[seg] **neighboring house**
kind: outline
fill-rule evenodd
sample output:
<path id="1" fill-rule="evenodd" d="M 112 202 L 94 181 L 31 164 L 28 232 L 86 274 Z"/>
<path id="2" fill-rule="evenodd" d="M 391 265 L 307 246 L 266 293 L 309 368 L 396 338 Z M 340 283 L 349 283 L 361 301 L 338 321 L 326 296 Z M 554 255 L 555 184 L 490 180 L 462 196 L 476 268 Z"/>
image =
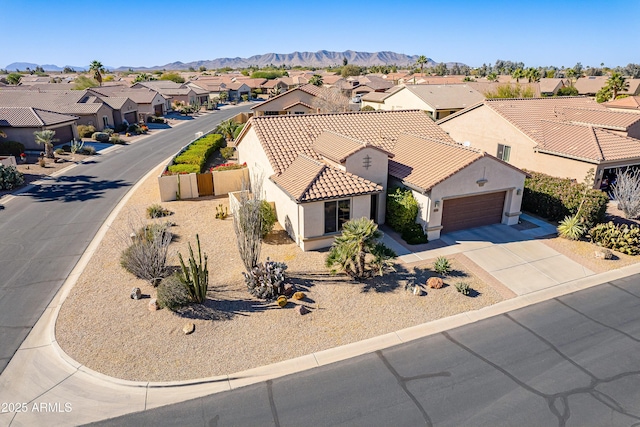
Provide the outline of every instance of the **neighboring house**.
<path id="1" fill-rule="evenodd" d="M 221 93 L 226 93 L 228 99 L 229 92 L 227 88 L 227 83 L 225 83 L 219 79 L 204 80 L 206 79 L 197 79 L 186 84 L 195 90 L 206 91 L 208 95 L 208 100 L 212 101 L 216 98 L 220 97 Z"/>
<path id="2" fill-rule="evenodd" d="M 113 111 L 113 126 L 116 128 L 124 123 L 133 124 L 139 120 L 138 105 L 128 97 L 113 97 L 103 96 L 98 98 L 111 107 Z"/>
<path id="3" fill-rule="evenodd" d="M 138 82 L 130 88 L 147 88 L 155 91 L 161 94 L 165 99 L 169 99 L 174 104 L 179 102 L 188 105 L 193 105 L 199 102 L 201 103 L 206 103 L 208 99 L 208 93 L 205 95 L 184 84 L 175 83 L 175 82 L 167 80 L 158 80 L 154 81 Z"/>
<path id="4" fill-rule="evenodd" d="M 251 98 L 251 87 L 244 83 L 245 82 L 232 82 L 227 84 L 227 88 L 229 96 L 229 100 L 234 101 L 241 101 L 243 94 Z"/>
<path id="5" fill-rule="evenodd" d="M 578 91 L 578 95 L 596 96 L 597 92 L 604 87 L 607 83 L 609 76 L 588 76 L 586 77 L 582 77 L 577 80 L 574 85 Z M 619 94 L 636 96 L 634 95 L 640 95 L 640 79 L 627 78 L 625 79 L 629 86 L 627 90 L 619 92 Z"/>
<path id="6" fill-rule="evenodd" d="M 118 87 L 120 86 L 94 88 L 88 89 L 88 92 L 94 94 L 103 99 L 106 97 L 129 98 L 137 105 L 138 115 L 138 121 L 145 122 L 148 116 L 164 116 L 170 107 L 170 100 L 161 95 L 159 92 L 146 88 L 135 88 L 137 89 Z"/>
<path id="7" fill-rule="evenodd" d="M 502 86 L 506 85 L 510 85 L 514 87 L 519 87 L 523 91 L 528 91 L 532 93 L 535 98 L 541 97 L 540 83 L 529 83 L 525 81 L 523 82 L 510 81 L 504 80 L 505 81 L 495 82 L 482 81 L 470 82 L 466 82 L 467 85 L 484 95 L 486 98 L 487 94 L 494 93 Z"/>
<path id="8" fill-rule="evenodd" d="M 581 182 L 591 168 L 595 170 L 594 187 L 599 189 L 603 178 L 612 175 L 619 166 L 640 165 L 640 133 L 640 115 L 632 113 L 614 112 L 586 97 L 550 97 L 526 99 L 498 99 L 485 101 L 440 120 L 438 124 L 456 141 L 468 144 L 492 154 L 520 168 L 541 172 L 555 176 L 571 178 Z"/>
<path id="9" fill-rule="evenodd" d="M 275 79 L 271 80 L 266 80 L 260 87 L 262 94 L 258 97 L 265 99 L 269 98 L 271 93 L 277 92 L 280 94 L 286 92 L 288 89 L 288 85 L 280 79 Z"/>
<path id="10" fill-rule="evenodd" d="M 629 112 L 640 113 L 640 96 L 628 96 L 630 97 L 620 98 L 613 101 L 606 102 L 601 104 L 612 110 L 617 111 Z"/>
<path id="11" fill-rule="evenodd" d="M 346 81 L 352 85 L 350 97 L 360 94 L 364 94 L 372 92 L 384 92 L 394 86 L 393 82 L 385 79 L 379 76 L 371 75 L 365 75 L 367 76 L 349 77 Z"/>
<path id="12" fill-rule="evenodd" d="M 113 109 L 108 105 L 89 91 L 45 91 L 23 90 L 0 91 L 0 107 L 32 107 L 64 114 L 78 116 L 77 121 L 77 125 L 89 125 L 93 126 L 98 130 L 102 130 L 106 127 L 113 127 Z"/>
<path id="13" fill-rule="evenodd" d="M 6 139 L 0 139 L 14 141 L 24 144 L 26 150 L 31 150 L 44 151 L 44 147 L 35 143 L 34 131 L 51 130 L 55 131 L 55 138 L 61 143 L 68 143 L 73 139 L 78 138 L 78 134 L 76 124 L 77 116 L 62 114 L 37 108 L 27 107 L 0 107 L 0 130 L 6 134 Z"/>
<path id="14" fill-rule="evenodd" d="M 437 120 L 458 111 L 484 100 L 484 96 L 469 86 L 460 84 L 452 85 L 406 85 L 383 97 L 372 94 L 365 95 L 362 99 L 363 107 L 369 105 L 376 109 L 385 110 L 418 109 L 428 112 L 433 119 Z"/>
<path id="15" fill-rule="evenodd" d="M 311 114 L 316 112 L 316 108 L 314 108 L 314 99 L 321 95 L 321 91 L 318 87 L 308 84 L 300 87 L 297 87 L 267 100 L 261 103 L 251 107 L 255 116 L 270 115 L 303 114 Z"/>
<path id="16" fill-rule="evenodd" d="M 540 94 L 543 96 L 552 96 L 556 95 L 561 88 L 569 86 L 569 82 L 568 79 L 556 78 L 541 78 L 539 82 Z"/>
<path id="17" fill-rule="evenodd" d="M 303 250 L 312 250 L 330 246 L 346 221 L 367 216 L 380 224 L 385 223 L 386 191 L 392 185 L 401 185 L 411 189 L 420 206 L 417 220 L 424 228 L 430 239 L 438 239 L 441 233 L 469 227 L 497 223 L 514 224 L 518 221 L 525 173 L 487 154 L 456 143 L 422 111 L 415 110 L 257 117 L 250 119 L 239 136 L 237 146 L 239 161 L 247 163 L 254 177 L 262 177 L 265 198 L 275 203 L 278 221 Z"/>

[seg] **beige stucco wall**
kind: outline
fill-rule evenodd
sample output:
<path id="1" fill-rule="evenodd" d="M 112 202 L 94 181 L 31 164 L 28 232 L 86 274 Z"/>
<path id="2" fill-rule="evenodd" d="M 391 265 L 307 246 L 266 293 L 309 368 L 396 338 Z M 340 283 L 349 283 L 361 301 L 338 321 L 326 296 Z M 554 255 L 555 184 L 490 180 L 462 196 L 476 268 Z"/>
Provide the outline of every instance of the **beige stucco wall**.
<path id="1" fill-rule="evenodd" d="M 365 148 L 349 156 L 346 160 L 344 166 L 344 170 L 358 176 L 380 185 L 383 187 L 383 192 L 378 198 L 378 218 L 375 219 L 378 224 L 384 224 L 385 220 L 386 200 L 385 196 L 388 183 L 388 154 L 372 148 Z M 367 155 L 370 159 L 370 165 L 367 169 L 365 166 L 365 159 Z M 369 217 L 369 210 L 363 216 Z"/>
<path id="2" fill-rule="evenodd" d="M 214 187 L 214 192 L 215 196 L 225 195 L 231 192 L 242 190 L 243 185 L 243 181 L 249 183 L 249 168 L 244 168 L 242 169 L 219 171 L 213 171 L 212 175 Z"/>
<path id="3" fill-rule="evenodd" d="M 404 88 L 393 94 L 385 99 L 384 103 L 381 107 L 382 110 L 393 110 L 416 109 L 428 111 L 433 115 L 434 109 L 406 88 Z"/>

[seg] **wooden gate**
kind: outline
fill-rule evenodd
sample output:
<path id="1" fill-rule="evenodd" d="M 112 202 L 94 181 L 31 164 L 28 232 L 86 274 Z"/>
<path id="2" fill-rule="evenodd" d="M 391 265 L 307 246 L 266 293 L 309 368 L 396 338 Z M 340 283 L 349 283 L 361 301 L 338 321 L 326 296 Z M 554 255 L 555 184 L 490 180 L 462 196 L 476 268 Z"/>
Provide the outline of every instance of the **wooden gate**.
<path id="1" fill-rule="evenodd" d="M 200 197 L 214 195 L 213 178 L 211 172 L 197 174 L 197 179 L 198 193 Z"/>

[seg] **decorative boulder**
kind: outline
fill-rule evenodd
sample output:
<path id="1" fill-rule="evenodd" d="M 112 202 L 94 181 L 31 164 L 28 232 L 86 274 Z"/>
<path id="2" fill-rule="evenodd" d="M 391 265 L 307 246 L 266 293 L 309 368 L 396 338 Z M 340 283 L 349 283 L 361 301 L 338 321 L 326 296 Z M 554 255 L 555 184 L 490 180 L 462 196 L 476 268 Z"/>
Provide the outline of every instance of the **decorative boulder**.
<path id="1" fill-rule="evenodd" d="M 301 300 L 305 298 L 306 296 L 306 294 L 302 292 L 299 291 L 294 293 L 292 298 L 296 300 Z"/>
<path id="2" fill-rule="evenodd" d="M 291 297 L 294 293 L 294 288 L 292 284 L 288 284 L 288 283 L 284 285 L 284 295 L 288 297 Z"/>
<path id="3" fill-rule="evenodd" d="M 613 254 L 612 253 L 609 249 L 605 248 L 600 248 L 595 251 L 595 258 L 609 260 L 613 258 Z"/>
<path id="4" fill-rule="evenodd" d="M 426 284 L 428 288 L 437 289 L 438 289 L 442 288 L 444 283 L 442 279 L 438 277 L 432 277 L 427 280 Z"/>
<path id="5" fill-rule="evenodd" d="M 282 295 L 277 298 L 277 303 L 280 308 L 284 307 L 287 305 L 288 301 L 287 297 L 283 295 Z"/>
<path id="6" fill-rule="evenodd" d="M 195 324 L 191 323 L 188 323 L 184 325 L 182 330 L 185 335 L 188 335 L 194 332 L 195 328 Z"/>
<path id="7" fill-rule="evenodd" d="M 149 311 L 156 311 L 160 308 L 156 298 L 154 298 L 149 301 L 148 306 Z"/>
<path id="8" fill-rule="evenodd" d="M 296 306 L 296 310 L 300 315 L 304 315 L 310 312 L 309 308 L 308 310 L 304 305 L 298 305 Z"/>
<path id="9" fill-rule="evenodd" d="M 134 287 L 132 290 L 130 295 L 131 299 L 137 300 L 141 299 L 142 296 L 141 289 L 137 287 Z"/>
<path id="10" fill-rule="evenodd" d="M 421 288 L 419 288 L 421 287 L 416 285 L 413 290 L 413 295 L 416 296 L 421 296 L 423 292 Z"/>

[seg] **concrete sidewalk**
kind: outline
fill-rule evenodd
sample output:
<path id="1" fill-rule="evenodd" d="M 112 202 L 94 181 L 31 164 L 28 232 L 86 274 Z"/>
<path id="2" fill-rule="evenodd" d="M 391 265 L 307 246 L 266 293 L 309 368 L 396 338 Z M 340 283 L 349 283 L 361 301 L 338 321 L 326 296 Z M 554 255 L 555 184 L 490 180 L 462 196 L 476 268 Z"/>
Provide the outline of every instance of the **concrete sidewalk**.
<path id="1" fill-rule="evenodd" d="M 471 323 L 546 300 L 640 272 L 640 265 L 636 264 L 622 269 L 567 281 L 548 287 L 530 290 L 516 297 L 482 309 L 452 316 L 359 342 L 311 354 L 294 359 L 237 373 L 190 381 L 158 383 L 124 381 L 102 375 L 83 366 L 69 358 L 58 346 L 55 336 L 55 324 L 60 307 L 117 214 L 138 186 L 134 186 L 115 209 L 102 227 L 73 271 L 0 377 L 0 402 L 8 403 L 0 417 L 0 426 L 25 426 L 42 425 L 73 426 L 131 413 L 233 389 L 325 365 L 386 348 Z M 433 250 L 443 253 L 458 248 L 465 248 L 465 254 L 478 250 L 497 247 L 496 243 L 484 241 L 479 240 L 456 240 L 452 245 Z M 402 257 L 434 256 L 425 253 L 412 254 L 407 251 Z M 528 238 L 521 241 L 529 245 L 533 243 Z M 518 249 L 510 248 L 510 252 L 517 254 Z M 529 247 L 527 253 L 536 252 Z"/>

